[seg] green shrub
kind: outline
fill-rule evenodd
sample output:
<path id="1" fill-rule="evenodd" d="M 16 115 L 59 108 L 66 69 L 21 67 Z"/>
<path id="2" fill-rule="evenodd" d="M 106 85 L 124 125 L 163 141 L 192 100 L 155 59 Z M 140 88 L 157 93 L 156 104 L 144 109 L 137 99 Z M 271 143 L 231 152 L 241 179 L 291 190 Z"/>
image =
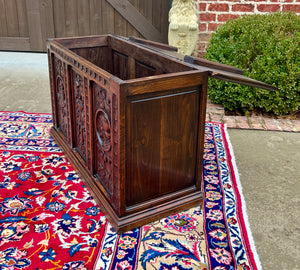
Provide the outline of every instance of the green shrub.
<path id="1" fill-rule="evenodd" d="M 292 114 L 298 112 L 300 108 L 300 91 L 299 87 L 300 73 L 300 17 L 291 11 L 284 13 L 274 13 L 267 15 L 248 15 L 235 20 L 227 21 L 224 25 L 220 26 L 210 39 L 210 43 L 205 56 L 206 59 L 238 67 L 244 71 L 244 75 L 264 82 L 270 84 L 277 86 L 280 90 L 276 92 L 271 92 L 246 86 L 210 79 L 209 92 L 209 96 L 212 102 L 223 104 L 225 108 L 231 111 L 240 111 L 245 113 L 252 111 L 270 112 L 276 115 Z"/>

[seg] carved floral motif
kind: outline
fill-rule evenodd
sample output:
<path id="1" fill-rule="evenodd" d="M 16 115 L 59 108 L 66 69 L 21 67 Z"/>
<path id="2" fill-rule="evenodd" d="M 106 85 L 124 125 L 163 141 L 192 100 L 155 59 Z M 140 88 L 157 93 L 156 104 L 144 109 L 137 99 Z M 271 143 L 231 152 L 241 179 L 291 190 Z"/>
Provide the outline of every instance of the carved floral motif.
<path id="1" fill-rule="evenodd" d="M 55 69 L 56 93 L 58 116 L 58 126 L 61 130 L 63 134 L 67 137 L 67 132 L 68 128 L 67 123 L 67 102 L 65 85 L 64 76 L 64 67 L 63 63 L 60 59 L 56 58 L 55 59 Z"/>
<path id="2" fill-rule="evenodd" d="M 99 179 L 105 187 L 109 194 L 112 194 L 113 187 L 112 176 L 112 153 L 111 130 L 111 100 L 107 90 L 100 86 L 95 84 L 94 87 L 94 107 L 98 109 L 95 113 L 95 142 L 96 146 L 95 153 L 95 168 Z"/>
<path id="3" fill-rule="evenodd" d="M 75 130 L 74 128 L 75 136 L 75 145 L 78 151 L 84 159 L 85 161 L 86 159 L 86 133 L 85 122 L 84 97 L 84 93 L 83 80 L 81 76 L 74 71 L 73 72 L 73 77 L 74 105 L 74 112 Z"/>

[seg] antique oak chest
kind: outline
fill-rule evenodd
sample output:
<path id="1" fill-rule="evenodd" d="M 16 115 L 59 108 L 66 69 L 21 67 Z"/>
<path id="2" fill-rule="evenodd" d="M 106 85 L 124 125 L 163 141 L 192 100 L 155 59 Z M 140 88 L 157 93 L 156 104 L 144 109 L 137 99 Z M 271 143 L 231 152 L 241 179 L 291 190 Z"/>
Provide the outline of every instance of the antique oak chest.
<path id="1" fill-rule="evenodd" d="M 211 72 L 209 68 L 179 60 L 132 40 L 110 35 L 99 36 L 57 39 L 48 42 L 48 51 L 53 117 L 53 126 L 51 133 L 79 173 L 82 179 L 116 231 L 120 233 L 182 210 L 201 204 L 203 196 L 201 187 L 202 175 L 202 164 L 208 77 L 221 73 Z M 195 62 L 194 58 L 187 58 L 187 62 Z M 232 73 L 236 70 L 229 69 Z M 226 74 L 226 70 L 222 74 Z"/>

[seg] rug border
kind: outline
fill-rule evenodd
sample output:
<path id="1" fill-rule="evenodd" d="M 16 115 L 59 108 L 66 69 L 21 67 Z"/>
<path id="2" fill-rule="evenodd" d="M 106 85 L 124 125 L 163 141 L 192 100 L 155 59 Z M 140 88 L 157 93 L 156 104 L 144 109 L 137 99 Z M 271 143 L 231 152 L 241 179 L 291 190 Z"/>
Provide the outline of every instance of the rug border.
<path id="1" fill-rule="evenodd" d="M 246 202 L 243 194 L 243 190 L 237 166 L 233 147 L 230 140 L 230 136 L 228 132 L 227 126 L 226 124 L 218 123 L 225 128 L 221 129 L 223 130 L 225 140 L 226 148 L 229 149 L 228 154 L 229 162 L 232 167 L 232 179 L 235 183 L 237 187 L 236 192 L 238 199 L 238 204 L 242 211 L 242 215 L 240 215 L 240 219 L 247 248 L 249 252 L 250 259 L 254 262 L 253 265 L 257 270 L 262 270 L 262 266 L 256 248 L 254 240 L 250 226 L 249 220 L 247 212 Z"/>

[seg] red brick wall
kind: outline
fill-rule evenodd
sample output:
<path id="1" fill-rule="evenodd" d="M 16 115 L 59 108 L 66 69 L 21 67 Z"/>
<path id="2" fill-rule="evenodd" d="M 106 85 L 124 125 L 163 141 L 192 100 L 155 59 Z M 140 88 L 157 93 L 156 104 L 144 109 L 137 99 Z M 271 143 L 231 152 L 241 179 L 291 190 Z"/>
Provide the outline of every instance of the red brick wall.
<path id="1" fill-rule="evenodd" d="M 207 47 L 209 39 L 211 35 L 216 29 L 219 26 L 228 20 L 237 18 L 245 14 L 263 14 L 271 12 L 284 11 L 294 11 L 300 15 L 300 0 L 231 0 L 195 0 L 198 7 L 199 13 L 199 41 L 198 48 L 196 53 L 200 56 L 204 54 Z"/>

